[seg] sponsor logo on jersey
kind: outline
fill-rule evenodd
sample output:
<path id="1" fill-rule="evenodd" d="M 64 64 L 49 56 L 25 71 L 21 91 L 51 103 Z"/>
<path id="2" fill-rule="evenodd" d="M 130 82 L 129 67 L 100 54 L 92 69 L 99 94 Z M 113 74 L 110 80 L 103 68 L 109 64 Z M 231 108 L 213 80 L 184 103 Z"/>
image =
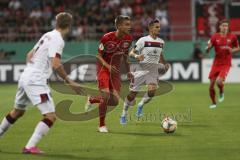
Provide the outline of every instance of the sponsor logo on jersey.
<path id="1" fill-rule="evenodd" d="M 104 47 L 102 43 L 100 43 L 99 48 L 99 50 L 102 50 L 100 51 L 104 50 Z"/>
<path id="2" fill-rule="evenodd" d="M 157 42 L 145 41 L 144 47 L 152 47 L 163 48 L 163 43 Z"/>

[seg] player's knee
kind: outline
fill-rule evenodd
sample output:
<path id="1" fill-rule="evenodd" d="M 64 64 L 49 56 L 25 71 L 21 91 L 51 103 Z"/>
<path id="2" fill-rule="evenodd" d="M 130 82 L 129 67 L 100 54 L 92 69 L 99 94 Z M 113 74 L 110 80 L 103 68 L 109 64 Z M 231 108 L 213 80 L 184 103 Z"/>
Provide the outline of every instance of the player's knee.
<path id="1" fill-rule="evenodd" d="M 130 101 L 130 102 L 134 100 L 136 96 L 137 92 L 130 92 L 130 93 L 127 97 L 128 101 Z"/>
<path id="2" fill-rule="evenodd" d="M 102 98 L 104 101 L 108 101 L 110 97 L 110 94 L 108 93 L 104 93 L 103 95 L 102 93 Z"/>
<path id="3" fill-rule="evenodd" d="M 210 85 L 209 89 L 210 93 L 212 91 L 214 91 L 214 87 L 211 87 Z"/>
<path id="4" fill-rule="evenodd" d="M 120 103 L 119 102 L 118 100 L 113 100 L 113 102 L 112 100 L 110 104 L 109 102 L 109 106 L 116 106 Z"/>
<path id="5" fill-rule="evenodd" d="M 218 85 L 222 85 L 223 83 L 223 79 L 219 78 L 216 80 L 216 81 Z"/>
<path id="6" fill-rule="evenodd" d="M 119 101 L 117 97 L 113 96 L 109 99 L 108 104 L 110 106 L 117 106 L 119 103 Z"/>
<path id="7" fill-rule="evenodd" d="M 14 110 L 10 112 L 10 116 L 14 119 L 16 120 L 24 115 L 25 111 L 25 110 L 14 109 Z"/>
<path id="8" fill-rule="evenodd" d="M 154 97 L 155 93 L 155 90 L 150 90 L 152 91 L 148 91 L 148 95 L 150 98 Z"/>
<path id="9" fill-rule="evenodd" d="M 210 90 L 214 90 L 214 84 L 210 84 L 209 89 Z"/>
<path id="10" fill-rule="evenodd" d="M 52 122 L 49 123 L 53 123 L 51 125 L 56 121 L 56 114 L 54 113 L 48 113 L 44 115 L 44 119 L 46 119 Z M 48 122 L 48 121 L 47 120 L 47 122 Z"/>

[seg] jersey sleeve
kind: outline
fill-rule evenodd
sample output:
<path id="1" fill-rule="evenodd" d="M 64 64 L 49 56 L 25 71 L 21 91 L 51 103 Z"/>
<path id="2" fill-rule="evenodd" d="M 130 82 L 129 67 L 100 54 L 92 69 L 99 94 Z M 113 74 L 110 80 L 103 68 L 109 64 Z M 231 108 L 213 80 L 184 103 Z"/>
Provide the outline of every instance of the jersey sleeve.
<path id="1" fill-rule="evenodd" d="M 135 50 L 140 53 L 144 46 L 144 41 L 141 37 L 141 39 L 139 39 L 136 43 L 134 47 Z"/>
<path id="2" fill-rule="evenodd" d="M 52 58 L 55 57 L 61 58 L 64 46 L 64 41 L 60 39 L 52 39 L 49 44 L 49 47 L 48 56 Z"/>
<path id="3" fill-rule="evenodd" d="M 105 34 L 104 37 L 103 35 L 100 41 L 100 43 L 98 49 L 98 53 L 102 55 L 103 54 L 105 49 L 105 45 L 108 40 L 108 38 Z"/>
<path id="4" fill-rule="evenodd" d="M 233 38 L 233 47 L 234 47 L 238 48 L 239 46 L 239 44 L 238 39 L 236 35 L 234 35 Z"/>

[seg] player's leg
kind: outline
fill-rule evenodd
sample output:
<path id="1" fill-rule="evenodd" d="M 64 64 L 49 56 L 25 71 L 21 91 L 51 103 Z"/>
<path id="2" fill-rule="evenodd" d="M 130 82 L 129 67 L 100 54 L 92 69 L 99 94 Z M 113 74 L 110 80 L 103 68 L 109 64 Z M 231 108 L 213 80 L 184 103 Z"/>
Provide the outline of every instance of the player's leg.
<path id="1" fill-rule="evenodd" d="M 115 75 L 114 77 L 112 74 L 109 80 L 109 81 L 110 97 L 108 101 L 108 106 L 117 106 L 119 104 L 119 100 L 120 96 L 119 95 L 121 88 L 121 84 L 120 75 Z"/>
<path id="2" fill-rule="evenodd" d="M 215 94 L 215 90 L 214 86 L 215 88 L 215 83 L 218 76 L 220 72 L 219 67 L 217 67 L 213 66 L 211 69 L 210 73 L 209 74 L 210 83 L 209 88 L 209 93 L 212 104 L 208 107 L 211 108 L 216 108 L 216 101 L 215 96 L 216 92 Z"/>
<path id="3" fill-rule="evenodd" d="M 11 112 L 6 115 L 1 122 L 0 127 L 0 138 L 10 127 L 10 126 L 14 124 L 18 119 L 24 115 L 25 111 L 25 110 L 18 109 L 14 108 Z"/>
<path id="4" fill-rule="evenodd" d="M 227 67 L 223 67 L 220 72 L 219 75 L 216 80 L 217 85 L 219 89 L 219 97 L 218 101 L 221 102 L 225 101 L 224 100 L 224 82 L 230 69 L 230 66 L 225 66 Z"/>
<path id="5" fill-rule="evenodd" d="M 55 112 L 55 106 L 52 98 L 50 94 L 50 90 L 48 86 L 46 84 L 40 85 L 33 85 L 25 84 L 24 88 L 28 97 L 31 101 L 33 105 L 37 107 L 43 116 L 43 120 L 39 121 L 34 130 L 32 135 L 26 145 L 23 149 L 23 153 L 32 154 L 41 154 L 42 152 L 41 150 L 37 148 L 37 143 L 41 140 L 43 136 L 47 134 L 49 130 L 52 126 L 56 119 Z"/>
<path id="6" fill-rule="evenodd" d="M 109 87 L 109 73 L 106 71 L 102 71 L 98 72 L 97 77 L 99 91 L 100 90 L 103 88 Z M 85 111 L 91 111 L 93 108 L 94 110 L 94 108 L 93 104 L 98 103 L 100 103 L 103 99 L 101 94 L 101 92 L 99 96 L 94 96 L 90 95 L 87 97 L 87 101 L 85 105 Z"/>
<path id="7" fill-rule="evenodd" d="M 103 89 L 101 89 L 101 93 L 102 99 L 99 104 L 99 132 L 106 133 L 108 132 L 108 130 L 106 126 L 105 121 L 106 116 L 107 108 L 108 101 L 110 97 L 109 89 L 107 88 Z"/>
<path id="8" fill-rule="evenodd" d="M 46 94 L 41 94 L 41 101 L 37 106 L 43 116 L 43 119 L 37 124 L 31 137 L 26 145 L 23 150 L 23 153 L 38 154 L 43 153 L 41 150 L 36 147 L 38 143 L 42 138 L 44 136 L 45 136 L 53 125 L 56 119 L 55 110 L 55 106 L 52 98 L 49 93 L 44 93 Z"/>
<path id="9" fill-rule="evenodd" d="M 23 86 L 22 88 L 21 83 L 19 83 L 17 92 L 16 92 L 14 109 L 5 116 L 1 122 L 0 127 L 0 136 L 2 136 L 10 127 L 13 124 L 21 117 L 24 115 L 26 106 L 27 106 L 30 102 L 25 92 Z"/>
<path id="10" fill-rule="evenodd" d="M 151 102 L 149 101 L 153 98 L 151 97 L 154 97 L 157 87 L 157 84 L 155 83 L 152 83 L 148 84 L 148 90 L 144 95 L 141 100 L 138 104 L 136 115 L 139 119 L 142 115 L 142 111 L 143 107 L 146 103 Z"/>
<path id="11" fill-rule="evenodd" d="M 90 111 L 94 109 L 94 108 L 93 104 L 98 103 L 100 103 L 102 99 L 102 96 L 101 95 L 97 96 L 93 96 L 89 95 L 87 98 L 87 101 L 85 105 L 85 111 Z"/>
<path id="12" fill-rule="evenodd" d="M 214 86 L 216 81 L 215 79 L 214 79 L 212 79 L 210 80 L 209 93 L 212 103 L 209 107 L 210 108 L 216 108 L 215 92 Z"/>
<path id="13" fill-rule="evenodd" d="M 216 80 L 217 85 L 219 89 L 219 97 L 218 101 L 221 102 L 225 101 L 224 100 L 224 79 L 220 77 L 219 76 Z"/>
<path id="14" fill-rule="evenodd" d="M 123 125 L 127 123 L 127 116 L 129 107 L 134 105 L 135 103 L 135 98 L 138 92 L 132 91 L 130 91 L 128 95 L 126 97 L 123 105 L 123 109 L 122 114 L 120 120 L 120 124 L 124 124 Z"/>

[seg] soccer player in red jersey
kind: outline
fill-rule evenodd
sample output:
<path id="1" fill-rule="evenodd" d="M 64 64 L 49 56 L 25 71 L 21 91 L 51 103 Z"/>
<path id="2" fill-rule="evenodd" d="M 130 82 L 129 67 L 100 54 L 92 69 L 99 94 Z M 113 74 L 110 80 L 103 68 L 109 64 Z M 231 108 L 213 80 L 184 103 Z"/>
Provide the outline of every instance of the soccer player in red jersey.
<path id="1" fill-rule="evenodd" d="M 206 48 L 206 53 L 208 54 L 211 48 L 214 47 L 215 51 L 215 56 L 213 64 L 211 70 L 209 74 L 210 84 L 209 90 L 210 96 L 212 103 L 209 107 L 210 108 L 216 108 L 215 91 L 214 86 L 216 82 L 219 89 L 219 97 L 218 101 L 221 102 L 224 100 L 224 82 L 231 66 L 232 54 L 238 51 L 239 51 L 239 44 L 236 36 L 233 34 L 229 32 L 229 23 L 227 20 L 223 20 L 219 22 L 219 26 L 220 32 L 213 35 L 212 36 L 208 43 L 207 47 Z"/>
<path id="2" fill-rule="evenodd" d="M 87 111 L 91 109 L 91 104 L 95 103 L 99 103 L 99 121 L 100 119 L 99 128 L 99 132 L 109 132 L 105 124 L 105 119 L 107 108 L 107 106 L 117 106 L 118 104 L 119 94 L 121 86 L 120 74 L 119 67 L 120 69 L 120 64 L 124 62 L 126 64 L 126 68 L 128 72 L 128 78 L 130 79 L 134 76 L 130 73 L 130 69 L 128 61 L 128 51 L 131 45 L 132 41 L 132 36 L 129 34 L 131 29 L 131 21 L 130 17 L 126 16 L 120 15 L 115 20 L 116 31 L 111 32 L 107 33 L 102 36 L 98 50 L 97 59 L 97 75 L 98 87 L 102 95 L 96 97 L 92 96 L 88 97 L 88 100 L 85 108 Z"/>

